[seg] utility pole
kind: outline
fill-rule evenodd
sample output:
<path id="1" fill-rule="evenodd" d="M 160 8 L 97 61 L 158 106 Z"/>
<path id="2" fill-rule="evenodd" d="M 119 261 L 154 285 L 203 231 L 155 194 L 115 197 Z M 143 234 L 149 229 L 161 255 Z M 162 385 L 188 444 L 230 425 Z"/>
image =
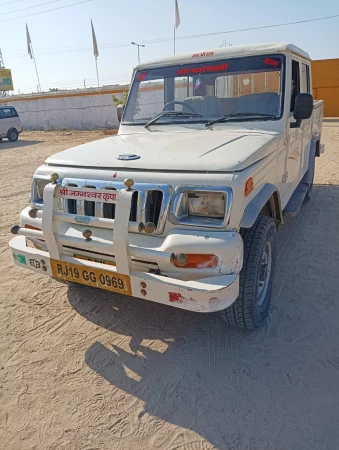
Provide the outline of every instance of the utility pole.
<path id="1" fill-rule="evenodd" d="M 140 65 L 140 47 L 145 47 L 145 45 L 134 43 L 136 42 L 131 42 L 131 44 L 137 46 L 138 48 L 138 62 Z"/>
<path id="2" fill-rule="evenodd" d="M 1 47 L 0 50 L 0 69 L 5 67 L 2 54 Z M 8 92 L 6 91 L 0 91 L 0 98 L 6 97 L 8 94 Z"/>

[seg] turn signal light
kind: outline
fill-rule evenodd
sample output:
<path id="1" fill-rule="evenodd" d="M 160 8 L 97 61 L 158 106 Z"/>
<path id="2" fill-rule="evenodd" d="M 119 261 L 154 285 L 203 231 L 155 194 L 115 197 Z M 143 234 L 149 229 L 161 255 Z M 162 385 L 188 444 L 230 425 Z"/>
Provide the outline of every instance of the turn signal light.
<path id="1" fill-rule="evenodd" d="M 218 257 L 212 254 L 186 254 L 187 260 L 185 265 L 179 265 L 175 259 L 174 263 L 174 266 L 180 268 L 213 268 L 217 266 L 218 262 Z"/>
<path id="2" fill-rule="evenodd" d="M 246 182 L 245 186 L 245 190 L 244 192 L 245 196 L 248 196 L 253 190 L 253 178 L 249 178 Z"/>
<path id="3" fill-rule="evenodd" d="M 25 228 L 28 229 L 40 231 L 42 231 L 40 228 L 32 226 L 28 224 L 25 224 Z"/>
<path id="4" fill-rule="evenodd" d="M 40 228 L 32 226 L 28 224 L 25 224 L 24 228 L 33 230 L 42 231 Z M 45 242 L 45 240 L 43 239 L 37 239 L 40 241 Z"/>

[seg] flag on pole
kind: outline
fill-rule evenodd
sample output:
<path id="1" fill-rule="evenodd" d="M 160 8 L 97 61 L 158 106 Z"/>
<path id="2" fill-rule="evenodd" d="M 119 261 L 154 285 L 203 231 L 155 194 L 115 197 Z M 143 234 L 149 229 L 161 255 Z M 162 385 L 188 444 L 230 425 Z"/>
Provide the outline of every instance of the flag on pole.
<path id="1" fill-rule="evenodd" d="M 26 33 L 27 43 L 28 53 L 31 59 L 33 59 L 33 56 L 31 46 L 31 40 L 27 24 L 26 25 Z"/>
<path id="2" fill-rule="evenodd" d="M 96 59 L 97 59 L 99 55 L 98 46 L 94 29 L 92 21 L 92 18 L 91 20 L 92 35 L 93 43 L 93 50 L 95 58 Z"/>
<path id="3" fill-rule="evenodd" d="M 176 30 L 179 27 L 180 23 L 180 16 L 179 11 L 178 2 L 177 0 L 173 0 L 175 1 L 175 9 L 174 26 Z"/>

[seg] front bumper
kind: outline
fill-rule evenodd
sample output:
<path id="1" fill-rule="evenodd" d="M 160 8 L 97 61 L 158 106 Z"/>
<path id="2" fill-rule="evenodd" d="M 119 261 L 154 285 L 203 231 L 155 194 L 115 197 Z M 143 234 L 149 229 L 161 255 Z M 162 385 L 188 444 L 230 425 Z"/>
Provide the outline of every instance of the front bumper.
<path id="1" fill-rule="evenodd" d="M 129 273 L 131 283 L 132 295 L 136 297 L 188 310 L 199 312 L 210 312 L 223 310 L 231 305 L 236 299 L 239 293 L 239 280 L 237 274 L 225 275 L 220 275 L 216 277 L 207 278 L 196 281 L 184 281 L 150 273 L 131 271 Z M 33 248 L 27 247 L 25 237 L 23 236 L 16 236 L 10 242 L 10 247 L 14 263 L 19 266 L 44 275 L 53 276 L 51 266 L 49 253 Z M 90 268 L 103 268 L 102 264 L 90 261 L 85 261 L 70 257 L 62 257 L 61 260 Z M 115 268 L 110 266 L 104 266 L 105 269 L 116 273 Z M 146 295 L 141 294 L 142 291 L 146 291 Z"/>
<path id="2" fill-rule="evenodd" d="M 52 261 L 63 261 L 70 264 L 74 264 L 82 270 L 103 270 L 108 273 L 126 276 L 130 279 L 130 294 L 136 297 L 197 312 L 210 312 L 222 310 L 230 306 L 239 295 L 239 274 L 242 264 L 242 241 L 238 233 L 217 233 L 220 238 L 203 237 L 197 233 L 185 234 L 179 232 L 167 237 L 161 247 L 151 249 L 138 247 L 130 243 L 129 225 L 128 221 L 131 197 L 131 192 L 118 191 L 116 204 L 117 212 L 113 227 L 113 239 L 110 245 L 97 235 L 99 225 L 94 219 L 92 224 L 87 224 L 93 231 L 92 240 L 85 240 L 80 233 L 68 236 L 60 232 L 58 225 L 59 220 L 72 223 L 73 217 L 61 217 L 57 209 L 57 200 L 60 195 L 60 186 L 51 183 L 44 190 L 44 206 L 40 223 L 42 231 L 20 228 L 17 236 L 10 241 L 10 246 L 14 263 L 21 267 L 46 275 L 55 276 Z M 208 276 L 206 271 L 202 270 L 200 279 L 185 281 L 168 272 L 161 271 L 161 275 L 144 271 L 136 270 L 133 261 L 135 257 L 158 264 L 168 264 L 171 253 L 185 251 L 189 253 L 200 253 L 204 247 L 205 253 L 216 252 L 222 262 L 219 271 Z M 71 247 L 90 252 L 98 252 L 115 255 L 116 267 L 91 260 L 86 260 L 76 257 L 67 250 Z M 44 240 L 42 249 L 27 247 L 26 239 Z M 73 225 L 72 232 L 77 229 Z"/>

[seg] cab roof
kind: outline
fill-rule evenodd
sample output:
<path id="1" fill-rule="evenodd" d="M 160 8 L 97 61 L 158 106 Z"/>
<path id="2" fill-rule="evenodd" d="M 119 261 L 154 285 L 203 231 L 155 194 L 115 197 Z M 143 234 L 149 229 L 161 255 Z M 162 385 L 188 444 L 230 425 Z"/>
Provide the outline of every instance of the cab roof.
<path id="1" fill-rule="evenodd" d="M 304 52 L 303 50 L 292 44 L 280 43 L 272 43 L 270 44 L 258 44 L 239 46 L 225 47 L 206 50 L 202 49 L 198 51 L 175 55 L 163 58 L 158 58 L 154 60 L 141 64 L 136 67 L 136 70 L 157 66 L 166 65 L 178 64 L 192 62 L 199 62 L 206 59 L 210 60 L 224 58 L 251 56 L 256 55 L 286 52 L 290 52 L 309 60 L 311 59 L 308 53 Z"/>

